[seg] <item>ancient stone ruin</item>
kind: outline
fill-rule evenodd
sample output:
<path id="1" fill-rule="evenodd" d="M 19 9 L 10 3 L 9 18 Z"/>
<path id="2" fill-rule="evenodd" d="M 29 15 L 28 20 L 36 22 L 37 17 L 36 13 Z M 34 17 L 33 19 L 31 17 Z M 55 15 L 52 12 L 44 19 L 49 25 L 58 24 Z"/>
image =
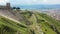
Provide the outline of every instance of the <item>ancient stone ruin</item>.
<path id="1" fill-rule="evenodd" d="M 5 7 L 4 5 L 0 5 L 0 11 L 1 9 L 4 10 L 4 9 L 7 10 L 11 9 L 10 3 L 6 3 Z"/>

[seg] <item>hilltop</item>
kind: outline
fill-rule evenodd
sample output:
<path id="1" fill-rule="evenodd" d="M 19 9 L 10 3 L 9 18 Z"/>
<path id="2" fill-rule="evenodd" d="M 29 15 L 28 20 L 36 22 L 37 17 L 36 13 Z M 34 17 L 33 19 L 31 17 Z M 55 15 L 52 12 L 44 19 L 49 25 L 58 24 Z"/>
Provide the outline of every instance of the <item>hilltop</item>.
<path id="1" fill-rule="evenodd" d="M 12 10 L 12 11 L 5 11 L 5 12 L 0 11 L 0 34 L 60 34 L 60 21 L 59 21 L 49 16 L 50 15 L 44 14 L 44 13 L 40 13 L 40 12 L 28 11 L 28 10 L 24 10 L 22 11 L 22 10 Z M 18 21 L 17 23 L 16 21 Z M 5 17 L 5 16 L 7 16 Z M 12 18 L 10 19 L 10 18 Z M 15 20 L 17 20 L 15 21 Z M 8 18 L 7 18 L 8 17 Z M 12 20 L 13 19 L 13 20 Z M 19 23 L 18 22 L 19 22 Z"/>

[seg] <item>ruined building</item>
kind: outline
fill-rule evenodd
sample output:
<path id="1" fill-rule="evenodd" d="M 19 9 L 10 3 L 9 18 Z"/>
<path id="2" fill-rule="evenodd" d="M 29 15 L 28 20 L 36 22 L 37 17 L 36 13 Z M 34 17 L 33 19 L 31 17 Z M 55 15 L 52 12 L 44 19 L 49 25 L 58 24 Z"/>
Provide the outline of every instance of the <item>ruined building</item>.
<path id="1" fill-rule="evenodd" d="M 3 9 L 8 10 L 12 7 L 10 7 L 10 3 L 6 3 L 5 7 L 4 5 L 0 5 L 0 9 Z"/>

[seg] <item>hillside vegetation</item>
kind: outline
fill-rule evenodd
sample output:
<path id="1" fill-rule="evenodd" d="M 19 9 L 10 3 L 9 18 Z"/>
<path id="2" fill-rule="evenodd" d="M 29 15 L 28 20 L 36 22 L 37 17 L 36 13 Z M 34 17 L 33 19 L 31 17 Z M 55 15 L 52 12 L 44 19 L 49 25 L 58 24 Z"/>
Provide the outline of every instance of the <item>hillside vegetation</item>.
<path id="1" fill-rule="evenodd" d="M 0 16 L 0 34 L 60 34 L 60 21 L 57 20 L 52 18 L 52 17 L 48 16 L 47 14 L 44 14 L 44 13 L 39 13 L 39 12 L 30 12 L 30 11 L 27 11 L 25 10 L 25 11 L 22 11 L 22 12 L 20 11 L 20 13 L 17 16 L 20 17 L 20 14 L 23 19 L 19 21 L 20 23 L 18 23 L 14 21 L 9 19 L 9 18 L 5 18 L 4 16 Z M 17 13 L 17 12 L 16 13 Z M 16 16 L 16 15 L 15 15 Z M 21 24 L 20 23 L 21 23 Z"/>

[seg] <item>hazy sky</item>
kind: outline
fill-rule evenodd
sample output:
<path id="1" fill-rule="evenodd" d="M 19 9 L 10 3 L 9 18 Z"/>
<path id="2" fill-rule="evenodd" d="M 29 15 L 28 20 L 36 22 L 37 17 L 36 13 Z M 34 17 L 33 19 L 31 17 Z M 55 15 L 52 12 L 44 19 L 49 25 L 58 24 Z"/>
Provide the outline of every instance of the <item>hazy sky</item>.
<path id="1" fill-rule="evenodd" d="M 9 2 L 13 5 L 36 5 L 39 4 L 37 5 L 42 4 L 60 4 L 60 0 L 0 0 L 0 4 L 6 4 L 4 3 Z"/>

